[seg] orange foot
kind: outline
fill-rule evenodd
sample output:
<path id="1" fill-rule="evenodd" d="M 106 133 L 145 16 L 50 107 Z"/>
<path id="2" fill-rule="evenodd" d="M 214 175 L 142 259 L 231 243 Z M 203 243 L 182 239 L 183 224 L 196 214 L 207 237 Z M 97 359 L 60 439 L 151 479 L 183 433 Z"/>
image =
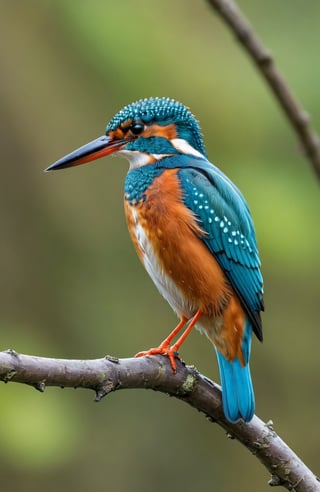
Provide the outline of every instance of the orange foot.
<path id="1" fill-rule="evenodd" d="M 178 355 L 177 349 L 175 345 L 171 346 L 169 344 L 165 344 L 161 343 L 159 347 L 148 349 L 150 350 L 140 352 L 135 355 L 135 357 L 149 356 L 154 355 L 167 355 L 169 359 L 173 372 L 176 372 L 176 365 L 175 358 L 179 356 Z"/>
<path id="2" fill-rule="evenodd" d="M 182 316 L 179 323 L 176 327 L 164 341 L 157 348 L 153 348 L 146 351 L 140 352 L 134 356 L 138 357 L 154 355 L 167 355 L 169 359 L 173 372 L 176 372 L 176 365 L 175 358 L 178 358 L 178 351 L 181 345 L 184 341 L 201 316 L 202 314 L 200 310 L 198 310 L 183 333 L 174 345 L 170 345 L 173 339 L 182 329 L 188 322 L 188 319 Z"/>

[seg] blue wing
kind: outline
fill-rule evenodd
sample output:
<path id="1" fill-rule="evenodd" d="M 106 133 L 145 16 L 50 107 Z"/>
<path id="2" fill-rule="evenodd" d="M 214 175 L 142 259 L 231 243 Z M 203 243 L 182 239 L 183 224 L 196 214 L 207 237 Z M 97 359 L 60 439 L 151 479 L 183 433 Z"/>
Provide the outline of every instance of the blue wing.
<path id="1" fill-rule="evenodd" d="M 253 223 L 246 201 L 238 189 L 219 169 L 204 159 L 193 158 L 189 156 L 183 159 L 181 155 L 180 160 L 181 165 L 178 174 L 184 194 L 184 203 L 195 215 L 205 233 L 201 238 L 215 257 L 242 303 L 252 324 L 257 337 L 262 341 L 262 329 L 260 313 L 263 308 L 263 281 L 260 269 L 260 263 Z"/>

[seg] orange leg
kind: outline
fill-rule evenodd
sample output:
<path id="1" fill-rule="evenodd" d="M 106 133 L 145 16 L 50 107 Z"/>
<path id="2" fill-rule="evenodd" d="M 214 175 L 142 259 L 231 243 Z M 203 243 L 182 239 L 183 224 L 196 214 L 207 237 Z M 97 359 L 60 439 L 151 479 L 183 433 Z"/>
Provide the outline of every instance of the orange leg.
<path id="1" fill-rule="evenodd" d="M 170 346 L 170 343 L 173 339 L 182 329 L 186 325 L 188 321 L 185 317 L 182 317 L 179 323 L 175 328 L 169 335 L 158 347 L 150 349 L 146 351 L 140 352 L 134 357 L 138 357 L 162 354 L 160 355 L 168 355 L 172 369 L 175 373 L 176 369 L 175 357 L 178 356 L 178 351 L 180 347 L 187 337 L 201 316 L 203 314 L 198 310 L 195 315 L 191 320 L 189 324 L 183 333 L 174 345 Z"/>

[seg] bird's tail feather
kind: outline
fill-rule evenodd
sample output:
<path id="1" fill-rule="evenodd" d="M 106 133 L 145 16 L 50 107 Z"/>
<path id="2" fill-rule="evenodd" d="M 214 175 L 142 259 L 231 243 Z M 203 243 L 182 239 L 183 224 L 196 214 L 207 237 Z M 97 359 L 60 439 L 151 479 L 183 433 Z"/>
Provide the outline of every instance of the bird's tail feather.
<path id="1" fill-rule="evenodd" d="M 245 362 L 245 366 L 242 366 L 238 357 L 231 361 L 229 361 L 216 349 L 218 360 L 222 389 L 222 399 L 224 412 L 227 419 L 231 422 L 236 422 L 241 418 L 246 422 L 250 421 L 254 414 L 255 404 L 254 395 L 249 365 L 249 361 L 251 346 L 252 329 L 248 320 L 247 322 L 245 332 L 242 344 L 242 348 Z"/>

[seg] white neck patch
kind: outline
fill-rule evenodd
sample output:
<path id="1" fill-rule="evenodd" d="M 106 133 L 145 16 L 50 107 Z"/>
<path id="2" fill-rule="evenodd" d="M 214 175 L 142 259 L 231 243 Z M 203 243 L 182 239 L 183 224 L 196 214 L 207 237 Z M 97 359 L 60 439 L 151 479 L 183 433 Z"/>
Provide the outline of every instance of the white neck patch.
<path id="1" fill-rule="evenodd" d="M 191 146 L 186 140 L 177 138 L 175 139 L 170 140 L 171 144 L 180 152 L 184 154 L 188 154 L 197 157 L 201 158 L 205 158 L 203 154 L 202 154 Z"/>

